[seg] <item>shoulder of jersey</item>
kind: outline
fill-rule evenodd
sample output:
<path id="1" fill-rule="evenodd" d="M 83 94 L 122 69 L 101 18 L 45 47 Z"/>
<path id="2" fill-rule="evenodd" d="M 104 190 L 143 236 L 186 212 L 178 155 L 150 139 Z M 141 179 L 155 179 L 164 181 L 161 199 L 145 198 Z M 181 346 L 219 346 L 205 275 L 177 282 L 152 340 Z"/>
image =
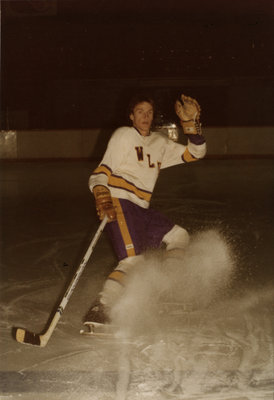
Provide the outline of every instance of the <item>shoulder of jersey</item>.
<path id="1" fill-rule="evenodd" d="M 127 126 L 123 126 L 118 128 L 113 132 L 113 136 L 119 137 L 119 136 L 123 137 L 124 135 L 128 135 L 132 130 L 134 128 Z"/>
<path id="2" fill-rule="evenodd" d="M 172 139 L 169 139 L 167 135 L 162 132 L 156 131 L 152 131 L 152 135 L 155 136 L 156 136 L 160 139 L 162 139 L 165 143 L 166 141 L 166 143 L 170 141 Z"/>

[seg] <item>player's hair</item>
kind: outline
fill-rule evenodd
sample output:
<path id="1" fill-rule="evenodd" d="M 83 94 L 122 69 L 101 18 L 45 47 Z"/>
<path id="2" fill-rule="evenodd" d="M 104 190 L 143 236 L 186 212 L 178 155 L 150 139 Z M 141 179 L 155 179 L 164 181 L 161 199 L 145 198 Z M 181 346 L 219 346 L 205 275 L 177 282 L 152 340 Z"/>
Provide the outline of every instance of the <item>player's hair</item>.
<path id="1" fill-rule="evenodd" d="M 136 105 L 142 103 L 142 102 L 146 102 L 150 104 L 152 106 L 154 114 L 155 114 L 155 104 L 153 100 L 153 99 L 146 95 L 142 94 L 137 94 L 130 100 L 128 108 L 128 117 L 132 113 Z"/>

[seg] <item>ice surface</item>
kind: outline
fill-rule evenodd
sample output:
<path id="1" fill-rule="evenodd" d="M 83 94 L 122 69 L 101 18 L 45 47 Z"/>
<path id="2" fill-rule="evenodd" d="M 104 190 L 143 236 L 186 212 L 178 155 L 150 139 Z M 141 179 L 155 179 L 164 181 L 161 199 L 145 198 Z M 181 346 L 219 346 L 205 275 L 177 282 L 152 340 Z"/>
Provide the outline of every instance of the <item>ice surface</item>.
<path id="1" fill-rule="evenodd" d="M 273 164 L 271 160 L 218 160 L 166 171 L 157 185 L 153 206 L 161 210 L 191 232 L 191 244 L 185 252 L 175 251 L 168 254 L 161 250 L 147 253 L 143 264 L 133 272 L 123 297 L 112 311 L 115 322 L 121 324 L 117 334 L 109 338 L 96 338 L 84 337 L 79 334 L 82 318 L 116 261 L 106 237 L 102 237 L 48 345 L 43 349 L 19 344 L 11 337 L 11 327 L 16 326 L 26 328 L 37 333 L 41 332 L 58 304 L 98 225 L 91 198 L 87 188 L 88 175 L 94 166 L 89 163 L 38 163 L 6 164 L 2 171 L 2 240 L 0 292 L 1 296 L 0 347 L 0 399 L 97 400 L 195 399 L 204 400 L 273 400 L 274 379 L 273 366 L 273 321 L 274 295 L 273 272 Z"/>

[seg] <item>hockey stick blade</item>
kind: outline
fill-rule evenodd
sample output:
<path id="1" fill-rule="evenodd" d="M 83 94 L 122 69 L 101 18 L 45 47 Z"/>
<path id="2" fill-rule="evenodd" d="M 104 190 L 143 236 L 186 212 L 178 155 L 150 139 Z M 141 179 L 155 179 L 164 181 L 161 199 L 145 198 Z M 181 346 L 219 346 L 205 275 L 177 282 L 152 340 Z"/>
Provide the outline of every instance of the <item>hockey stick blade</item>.
<path id="1" fill-rule="evenodd" d="M 105 216 L 87 250 L 85 255 L 80 264 L 60 304 L 56 311 L 54 316 L 44 334 L 36 334 L 22 328 L 13 328 L 13 333 L 17 342 L 24 344 L 27 344 L 40 347 L 45 347 L 51 336 L 66 306 L 87 263 L 92 253 L 97 242 L 100 237 L 107 222 L 107 217 Z"/>
<path id="2" fill-rule="evenodd" d="M 24 329 L 20 328 L 15 328 L 14 331 L 14 336 L 17 342 L 24 344 L 27 344 L 35 346 L 44 347 L 48 341 L 44 340 L 44 335 L 42 335 L 36 334 Z"/>

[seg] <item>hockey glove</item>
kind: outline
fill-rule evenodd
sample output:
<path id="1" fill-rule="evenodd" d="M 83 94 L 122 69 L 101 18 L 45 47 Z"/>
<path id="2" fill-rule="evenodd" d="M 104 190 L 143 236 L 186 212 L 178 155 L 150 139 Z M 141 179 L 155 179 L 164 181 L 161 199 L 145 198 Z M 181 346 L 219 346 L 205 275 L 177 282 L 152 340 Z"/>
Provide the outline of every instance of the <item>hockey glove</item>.
<path id="1" fill-rule="evenodd" d="M 175 111 L 179 118 L 185 134 L 197 134 L 202 135 L 200 121 L 199 121 L 201 110 L 200 106 L 196 100 L 190 97 L 186 96 L 182 94 L 181 99 L 176 101 L 175 106 Z"/>
<path id="2" fill-rule="evenodd" d="M 112 221 L 116 220 L 116 213 L 112 200 L 109 189 L 107 187 L 100 185 L 93 187 L 93 193 L 95 198 L 97 213 L 101 221 L 103 219 L 106 214 L 109 222 Z"/>

